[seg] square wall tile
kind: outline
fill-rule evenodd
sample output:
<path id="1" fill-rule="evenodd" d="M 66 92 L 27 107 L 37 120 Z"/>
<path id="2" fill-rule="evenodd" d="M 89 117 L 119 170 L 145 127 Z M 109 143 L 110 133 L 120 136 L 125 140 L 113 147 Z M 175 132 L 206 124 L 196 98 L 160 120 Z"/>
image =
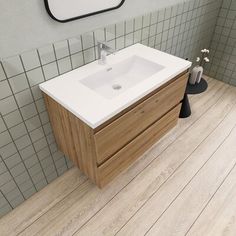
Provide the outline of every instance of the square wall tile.
<path id="1" fill-rule="evenodd" d="M 5 194 L 5 196 L 7 199 L 11 204 L 12 206 L 12 200 L 16 199 L 20 194 L 21 196 L 21 194 L 18 188 L 14 188 L 13 190 Z"/>
<path id="2" fill-rule="evenodd" d="M 36 154 L 34 154 L 34 155 L 28 158 L 24 161 L 26 168 L 30 168 L 36 164 L 40 162 L 38 160 Z"/>
<path id="3" fill-rule="evenodd" d="M 31 89 L 32 93 L 35 100 L 39 99 L 43 97 L 42 93 L 38 85 L 37 85 L 33 87 L 31 87 Z"/>
<path id="4" fill-rule="evenodd" d="M 42 83 L 43 81 L 44 83 L 44 77 L 42 68 L 38 68 L 34 69 L 30 71 L 27 72 L 27 76 L 31 87 L 32 86 Z"/>
<path id="5" fill-rule="evenodd" d="M 25 121 L 25 126 L 26 124 L 27 129 L 29 132 L 38 128 L 41 126 L 41 123 L 38 115 L 35 116 Z"/>
<path id="6" fill-rule="evenodd" d="M 36 115 L 37 113 L 36 107 L 34 103 L 27 105 L 21 108 L 20 108 L 22 115 L 24 119 L 25 120 L 30 118 Z"/>
<path id="7" fill-rule="evenodd" d="M 0 155 L 1 155 L 3 159 L 5 159 L 18 152 L 17 151 L 17 150 L 14 144 L 15 143 L 9 143 L 9 144 L 4 146 L 1 148 L 0 149 Z"/>
<path id="8" fill-rule="evenodd" d="M 125 47 L 126 47 L 130 46 L 134 44 L 134 33 L 130 33 L 130 34 L 125 35 Z"/>
<path id="9" fill-rule="evenodd" d="M 33 188 L 28 189 L 25 191 L 23 193 L 25 199 L 29 199 L 32 195 L 36 193 L 36 191 L 35 187 L 31 187 Z"/>
<path id="10" fill-rule="evenodd" d="M 25 123 L 21 123 L 21 124 L 15 126 L 9 129 L 9 131 L 14 140 L 26 134 L 27 132 L 26 128 L 24 124 Z"/>
<path id="11" fill-rule="evenodd" d="M 0 147 L 1 147 L 8 144 L 12 142 L 12 141 L 9 131 L 5 131 L 1 133 L 0 134 Z"/>
<path id="12" fill-rule="evenodd" d="M 5 163 L 9 169 L 13 168 L 15 166 L 21 162 L 22 162 L 19 154 L 17 153 L 13 155 L 6 159 L 5 158 Z"/>
<path id="13" fill-rule="evenodd" d="M 121 22 L 115 25 L 116 29 L 116 38 L 124 35 L 125 33 L 125 26 L 124 22 Z"/>
<path id="14" fill-rule="evenodd" d="M 134 27 L 135 31 L 140 30 L 141 29 L 143 24 L 143 20 L 142 16 L 138 16 L 140 17 L 136 17 L 134 20 Z"/>
<path id="15" fill-rule="evenodd" d="M 22 64 L 22 63 L 19 56 L 13 56 L 15 57 L 11 57 L 4 59 L 2 63 L 8 78 L 23 73 L 24 71 Z"/>
<path id="16" fill-rule="evenodd" d="M 11 180 L 12 178 L 9 172 L 6 172 L 0 175 L 0 186 L 4 185 L 5 184 Z"/>
<path id="17" fill-rule="evenodd" d="M 30 136 L 33 143 L 34 142 L 44 137 L 45 136 L 43 130 L 43 128 L 41 127 L 39 128 L 34 130 L 30 132 Z"/>
<path id="18" fill-rule="evenodd" d="M 9 85 L 7 81 L 8 80 L 3 80 L 5 81 L 0 82 L 0 99 L 6 98 L 7 97 L 11 95 L 12 95 L 12 93 Z"/>
<path id="19" fill-rule="evenodd" d="M 105 28 L 106 36 L 106 41 L 109 41 L 115 39 L 115 25 L 110 25 Z"/>
<path id="20" fill-rule="evenodd" d="M 46 180 L 43 180 L 39 182 L 40 183 L 35 184 L 35 186 L 37 190 L 38 191 L 45 187 L 47 184 Z"/>
<path id="21" fill-rule="evenodd" d="M 150 18 L 151 20 L 150 16 L 151 17 L 150 13 L 146 14 L 143 16 L 143 23 L 142 27 L 146 27 L 150 25 Z"/>
<path id="22" fill-rule="evenodd" d="M 88 32 L 90 33 L 86 33 L 82 35 L 82 46 L 83 50 L 93 47 L 94 47 L 95 43 L 94 40 L 94 36 L 93 32 Z"/>
<path id="23" fill-rule="evenodd" d="M 16 181 L 17 185 L 21 185 L 22 184 L 30 179 L 29 175 L 27 171 L 26 171 L 22 173 L 13 179 Z"/>
<path id="24" fill-rule="evenodd" d="M 156 11 L 154 12 L 152 12 L 151 15 L 151 22 L 149 23 L 153 24 L 156 24 L 158 20 L 158 12 Z"/>
<path id="25" fill-rule="evenodd" d="M 40 66 L 40 63 L 38 55 L 37 50 L 34 50 L 26 52 L 22 54 L 21 55 L 21 56 L 25 70 L 27 71 L 38 67 Z"/>
<path id="26" fill-rule="evenodd" d="M 50 44 L 50 45 L 45 46 L 38 49 L 39 55 L 40 55 L 40 59 L 42 64 L 43 65 L 53 62 L 56 60 L 53 45 Z"/>
<path id="27" fill-rule="evenodd" d="M 15 76 L 9 79 L 9 82 L 14 93 L 20 92 L 21 91 L 29 87 L 27 79 L 25 74 L 22 74 Z"/>
<path id="28" fill-rule="evenodd" d="M 1 185 L 1 190 L 5 197 L 7 198 L 9 196 L 7 196 L 8 194 L 16 189 L 17 189 L 17 184 L 16 186 L 15 180 L 14 182 L 12 178 L 11 180 L 2 186 Z"/>
<path id="29" fill-rule="evenodd" d="M 77 53 L 81 51 L 82 51 L 82 46 L 81 37 L 75 37 L 77 38 L 72 38 L 68 40 L 69 42 L 70 53 L 73 54 Z"/>
<path id="30" fill-rule="evenodd" d="M 29 135 L 24 135 L 24 136 L 16 140 L 15 141 L 16 147 L 17 145 L 18 150 L 20 150 L 30 145 L 31 143 L 31 141 Z"/>
<path id="31" fill-rule="evenodd" d="M 16 125 L 22 122 L 23 122 L 23 120 L 21 116 L 19 111 L 17 110 L 14 111 L 8 114 L 3 117 L 6 124 L 8 128 L 12 128 L 11 127 Z"/>
<path id="32" fill-rule="evenodd" d="M 128 33 L 134 32 L 134 19 L 129 19 L 131 20 L 127 20 L 125 23 L 125 34 L 130 34 Z"/>
<path id="33" fill-rule="evenodd" d="M 33 182 L 36 184 L 41 181 L 44 180 L 46 180 L 44 173 L 44 172 L 41 171 L 36 174 L 37 175 L 32 176 Z"/>
<path id="34" fill-rule="evenodd" d="M 136 31 L 134 33 L 134 43 L 137 43 L 141 41 L 142 33 L 142 31 L 140 30 Z"/>
<path id="35" fill-rule="evenodd" d="M 28 189 L 33 187 L 33 183 L 29 178 L 28 180 L 24 182 L 24 183 L 19 185 L 19 187 L 21 191 L 22 192 L 26 191 Z"/>
<path id="36" fill-rule="evenodd" d="M 26 171 L 25 167 L 23 163 L 20 163 L 14 167 L 10 169 L 10 171 L 13 176 L 13 177 L 17 176 L 25 171 Z"/>
<path id="37" fill-rule="evenodd" d="M 17 106 L 13 96 L 9 96 L 11 97 L 8 97 L 4 99 L 0 100 L 0 110 L 2 115 L 4 115 L 11 112 L 16 110 L 17 108 Z"/>
<path id="38" fill-rule="evenodd" d="M 94 48 L 89 48 L 91 49 L 88 49 L 84 51 L 83 50 L 84 56 L 84 58 L 85 64 L 89 63 L 95 60 L 95 52 Z"/>
<path id="39" fill-rule="evenodd" d="M 19 151 L 20 154 L 23 160 L 27 159 L 28 158 L 34 154 L 35 154 L 35 153 L 34 149 L 32 145 L 30 145 L 20 150 Z"/>
<path id="40" fill-rule="evenodd" d="M 41 99 L 40 99 L 36 101 L 35 102 L 37 109 L 38 112 L 40 113 L 47 110 L 46 109 L 45 103 L 43 98 Z"/>
<path id="41" fill-rule="evenodd" d="M 161 9 L 158 13 L 158 22 L 164 21 L 165 13 L 165 9 Z"/>
<path id="42" fill-rule="evenodd" d="M 5 164 L 2 160 L 0 163 L 0 175 L 7 171 L 7 169 Z"/>
<path id="43" fill-rule="evenodd" d="M 105 41 L 105 29 L 103 28 L 99 29 L 96 29 L 94 32 L 95 42 L 95 44 L 96 46 L 98 41 L 102 42 Z"/>
<path id="44" fill-rule="evenodd" d="M 123 37 L 118 37 L 120 38 L 116 38 L 116 49 L 119 50 L 123 49 L 125 46 L 125 38 Z"/>
<path id="45" fill-rule="evenodd" d="M 71 56 L 72 64 L 73 69 L 77 68 L 85 64 L 84 63 L 83 53 L 81 52 L 74 54 Z"/>
<path id="46" fill-rule="evenodd" d="M 56 58 L 59 59 L 69 56 L 69 51 L 68 44 L 67 40 L 63 40 L 65 41 L 62 41 L 54 43 L 54 46 L 56 54 Z"/>
<path id="47" fill-rule="evenodd" d="M 33 102 L 33 99 L 30 89 L 26 89 L 28 90 L 25 90 L 19 93 L 15 94 L 15 96 L 17 103 L 19 107 L 22 107 Z"/>
<path id="48" fill-rule="evenodd" d="M 0 63 L 0 81 L 1 81 L 6 79 L 5 72 L 4 74 L 3 68 L 1 62 Z"/>
<path id="49" fill-rule="evenodd" d="M 49 80 L 59 75 L 59 74 L 56 62 L 54 62 L 43 66 L 43 69 L 46 81 L 47 80 Z"/>
<path id="50" fill-rule="evenodd" d="M 61 74 L 71 71 L 72 69 L 70 57 L 68 57 L 58 60 L 59 73 Z"/>
<path id="51" fill-rule="evenodd" d="M 23 203 L 24 199 L 22 195 L 18 195 L 17 197 L 10 201 L 11 205 L 15 208 L 16 207 L 22 203 Z"/>
<path id="52" fill-rule="evenodd" d="M 6 130 L 7 128 L 2 117 L 0 115 L 0 133 Z"/>

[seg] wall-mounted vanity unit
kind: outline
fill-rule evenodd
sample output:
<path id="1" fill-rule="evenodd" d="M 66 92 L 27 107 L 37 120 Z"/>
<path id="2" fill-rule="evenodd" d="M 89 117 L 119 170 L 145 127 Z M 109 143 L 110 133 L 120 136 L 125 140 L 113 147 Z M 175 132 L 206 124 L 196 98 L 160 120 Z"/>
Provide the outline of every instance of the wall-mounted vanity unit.
<path id="1" fill-rule="evenodd" d="M 137 44 L 120 51 L 115 55 L 108 56 L 106 65 L 99 65 L 97 61 L 39 85 L 44 94 L 47 108 L 57 143 L 61 151 L 66 155 L 99 187 L 103 187 L 138 158 L 164 135 L 177 124 L 180 109 L 185 90 L 188 77 L 187 69 L 191 66 L 191 62 L 173 56 L 142 45 Z"/>

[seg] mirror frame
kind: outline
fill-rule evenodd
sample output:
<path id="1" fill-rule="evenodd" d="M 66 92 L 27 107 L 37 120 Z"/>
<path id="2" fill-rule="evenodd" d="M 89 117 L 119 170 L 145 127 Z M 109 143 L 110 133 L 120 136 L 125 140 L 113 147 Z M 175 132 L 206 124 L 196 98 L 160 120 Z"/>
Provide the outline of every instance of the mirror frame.
<path id="1" fill-rule="evenodd" d="M 98 11 L 86 14 L 75 17 L 70 18 L 63 20 L 61 20 L 55 17 L 51 11 L 49 5 L 48 0 L 44 0 L 45 7 L 50 17 L 56 21 L 62 23 L 64 23 L 79 19 L 95 15 L 103 13 L 109 11 L 114 10 L 119 8 L 124 4 L 125 0 L 121 0 L 120 4 L 115 7 L 108 8 L 103 10 Z"/>

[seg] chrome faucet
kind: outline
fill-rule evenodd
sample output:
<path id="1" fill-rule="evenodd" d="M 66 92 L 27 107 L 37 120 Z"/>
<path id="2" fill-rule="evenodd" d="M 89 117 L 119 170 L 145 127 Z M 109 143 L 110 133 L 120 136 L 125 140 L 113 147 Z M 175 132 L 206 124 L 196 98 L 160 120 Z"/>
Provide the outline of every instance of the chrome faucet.
<path id="1" fill-rule="evenodd" d="M 115 50 L 108 46 L 106 42 L 98 42 L 98 63 L 102 65 L 105 65 L 106 63 L 107 54 L 110 53 L 115 54 L 116 50 Z"/>

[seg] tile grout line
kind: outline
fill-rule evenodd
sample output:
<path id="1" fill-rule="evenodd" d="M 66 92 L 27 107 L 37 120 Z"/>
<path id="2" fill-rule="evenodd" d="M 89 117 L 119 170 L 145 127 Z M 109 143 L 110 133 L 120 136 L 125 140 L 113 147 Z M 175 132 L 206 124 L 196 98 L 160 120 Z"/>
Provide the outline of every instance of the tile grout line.
<path id="1" fill-rule="evenodd" d="M 54 165 L 57 176 L 58 177 L 59 175 L 56 164 L 54 159 L 50 148 L 49 149 L 49 153 L 50 153 L 53 164 Z M 49 148 L 50 145 L 47 138 L 48 134 L 47 136 L 44 129 L 43 129 L 43 133 L 46 139 L 46 142 Z M 37 53 L 40 64 L 42 67 L 42 63 L 41 58 L 39 54 L 39 52 L 37 49 Z M 43 124 L 41 117 L 39 116 L 40 123 L 43 128 Z M 46 82 L 46 78 L 43 70 L 42 70 L 44 79 Z M 39 115 L 39 112 L 37 107 L 36 105 L 36 109 Z M 68 170 L 68 167 L 66 161 L 65 162 Z M 43 99 L 44 103 L 46 102 Z M 50 124 L 51 124 L 50 120 L 49 123 Z M 27 79 L 28 81 L 28 76 Z M 32 94 L 32 89 L 31 92 Z M 46 111 L 47 113 L 47 108 Z M 52 133 L 53 135 L 53 130 Z M 29 84 L 29 81 L 28 82 Z"/>

